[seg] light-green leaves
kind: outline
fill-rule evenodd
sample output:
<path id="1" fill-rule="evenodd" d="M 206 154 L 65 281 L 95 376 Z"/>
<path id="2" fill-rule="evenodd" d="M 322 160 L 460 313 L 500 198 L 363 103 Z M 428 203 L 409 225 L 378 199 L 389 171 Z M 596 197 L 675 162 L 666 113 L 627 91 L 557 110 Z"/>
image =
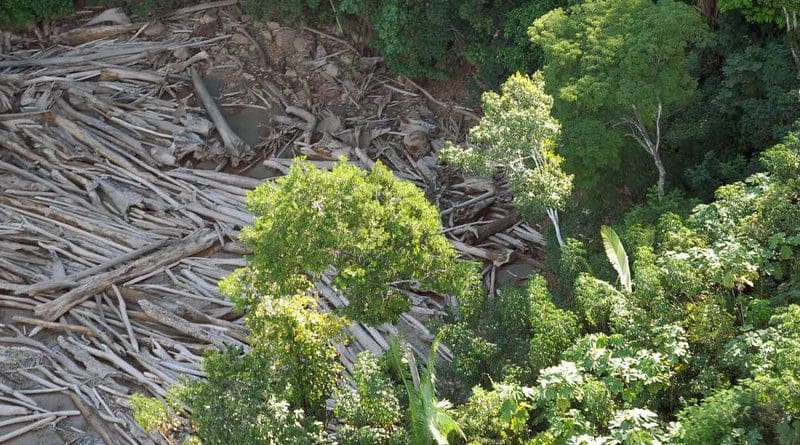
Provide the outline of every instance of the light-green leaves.
<path id="1" fill-rule="evenodd" d="M 560 131 L 559 122 L 551 116 L 553 98 L 544 92 L 544 81 L 541 74 L 537 72 L 530 76 L 515 73 L 502 86 L 501 94 L 491 91 L 482 94 L 482 107 L 485 114 L 478 125 L 470 129 L 470 137 L 475 146 L 461 147 L 449 144 L 440 152 L 440 160 L 457 167 L 472 175 L 491 176 L 499 166 L 505 172 L 514 198 L 514 204 L 526 218 L 539 218 L 549 209 L 563 209 L 572 191 L 572 176 L 565 173 L 561 167 L 562 160 L 555 152 L 554 147 Z"/>
<path id="2" fill-rule="evenodd" d="M 475 264 L 457 259 L 457 252 L 443 235 L 438 211 L 414 184 L 398 179 L 379 162 L 368 171 L 344 162 L 337 162 L 329 172 L 302 160 L 296 160 L 287 175 L 273 182 L 264 183 L 248 194 L 247 203 L 255 218 L 254 226 L 243 228 L 241 240 L 254 251 L 246 271 L 225 281 L 226 294 L 238 301 L 243 301 L 242 294 L 277 297 L 304 292 L 332 266 L 336 271 L 331 284 L 350 300 L 345 312 L 356 321 L 375 324 L 394 320 L 411 305 L 403 292 L 413 287 L 463 298 L 481 285 Z M 243 292 L 253 287 L 257 292 Z"/>
<path id="3" fill-rule="evenodd" d="M 614 268 L 617 272 L 620 280 L 621 285 L 628 293 L 632 292 L 632 275 L 630 270 L 628 257 L 620 239 L 614 230 L 610 227 L 605 225 L 601 227 L 601 234 L 606 255 Z"/>

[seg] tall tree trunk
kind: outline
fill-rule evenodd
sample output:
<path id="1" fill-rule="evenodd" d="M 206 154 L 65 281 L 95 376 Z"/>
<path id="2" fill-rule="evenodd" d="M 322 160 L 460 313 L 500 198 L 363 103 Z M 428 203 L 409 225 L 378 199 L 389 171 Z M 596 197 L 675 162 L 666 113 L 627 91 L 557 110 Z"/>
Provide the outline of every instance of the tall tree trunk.
<path id="1" fill-rule="evenodd" d="M 659 100 L 655 122 L 655 134 L 652 138 L 645 124 L 643 118 L 636 105 L 632 105 L 633 113 L 633 117 L 627 117 L 623 118 L 623 122 L 630 126 L 632 131 L 630 134 L 645 150 L 653 158 L 658 174 L 657 187 L 659 199 L 663 198 L 666 178 L 666 171 L 660 156 L 660 137 L 661 133 L 660 126 L 660 121 L 662 113 L 662 105 Z"/>
<path id="2" fill-rule="evenodd" d="M 659 200 L 663 198 L 664 194 L 666 175 L 666 171 L 660 156 L 660 154 L 657 150 L 653 155 L 653 159 L 657 169 L 658 173 L 657 187 Z"/>
<path id="3" fill-rule="evenodd" d="M 718 14 L 718 8 L 716 0 L 697 0 L 696 3 L 697 8 L 702 15 L 708 19 L 712 20 L 717 18 Z"/>
<path id="4" fill-rule="evenodd" d="M 782 9 L 784 13 L 788 44 L 797 73 L 798 78 L 800 78 L 800 49 L 798 49 L 797 20 L 797 12 L 788 10 L 784 6 Z"/>

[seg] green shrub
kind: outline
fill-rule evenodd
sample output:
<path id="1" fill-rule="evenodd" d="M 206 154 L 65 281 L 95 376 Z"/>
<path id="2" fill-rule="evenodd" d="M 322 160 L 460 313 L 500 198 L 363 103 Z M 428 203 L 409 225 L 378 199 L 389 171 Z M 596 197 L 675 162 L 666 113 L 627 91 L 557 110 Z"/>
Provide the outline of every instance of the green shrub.
<path id="1" fill-rule="evenodd" d="M 148 397 L 138 393 L 134 393 L 130 398 L 130 405 L 134 415 L 134 420 L 145 430 L 151 432 L 160 432 L 168 437 L 170 431 L 181 423 L 179 419 L 161 400 L 154 397 Z"/>
<path id="2" fill-rule="evenodd" d="M 471 445 L 515 445 L 525 443 L 531 432 L 528 427 L 532 405 L 528 402 L 532 391 L 515 384 L 502 383 L 493 385 L 491 390 L 475 387 L 470 397 L 458 410 L 461 425 Z"/>
<path id="3" fill-rule="evenodd" d="M 663 280 L 663 272 L 660 267 L 657 255 L 652 247 L 642 246 L 635 251 L 633 264 L 634 290 L 630 297 L 634 305 L 644 311 L 642 318 L 636 322 L 645 323 L 656 320 L 668 323 L 679 321 L 684 312 L 677 298 L 666 290 Z"/>
<path id="4" fill-rule="evenodd" d="M 562 352 L 567 349 L 580 332 L 576 317 L 570 312 L 559 308 L 555 305 L 544 278 L 538 275 L 530 277 L 528 289 L 510 287 L 501 289 L 492 304 L 491 310 L 485 315 L 488 319 L 479 321 L 474 327 L 465 323 L 447 324 L 439 330 L 438 338 L 452 349 L 455 358 L 445 369 L 448 396 L 455 400 L 462 400 L 472 387 L 478 385 L 488 389 L 491 382 L 501 379 L 520 381 L 527 381 L 535 377 L 539 370 L 557 363 Z"/>
<path id="5" fill-rule="evenodd" d="M 610 329 L 613 321 L 624 315 L 619 312 L 625 308 L 625 298 L 622 293 L 606 282 L 593 277 L 587 274 L 581 274 L 575 282 L 575 294 L 576 306 L 588 326 L 596 330 L 605 331 Z"/>
<path id="6" fill-rule="evenodd" d="M 336 404 L 334 412 L 338 419 L 345 423 L 357 426 L 371 425 L 389 429 L 394 427 L 401 421 L 400 407 L 396 391 L 382 364 L 376 356 L 370 352 L 365 351 L 358 354 L 352 373 L 354 388 L 350 388 L 349 385 L 341 386 L 336 393 Z"/>
<path id="7" fill-rule="evenodd" d="M 558 261 L 558 278 L 562 285 L 571 290 L 574 285 L 575 281 L 581 273 L 591 273 L 591 269 L 588 263 L 586 247 L 582 241 L 572 238 L 567 238 L 563 246 L 561 246 Z"/>
<path id="8" fill-rule="evenodd" d="M 322 424 L 308 417 L 302 409 L 291 405 L 282 396 L 282 391 L 274 386 L 273 379 L 280 379 L 268 358 L 257 354 L 241 356 L 239 352 L 231 350 L 225 353 L 211 355 L 204 360 L 204 369 L 208 374 L 207 379 L 188 386 L 184 398 L 192 409 L 192 419 L 199 436 L 205 445 L 248 445 L 260 443 L 271 444 L 311 445 L 319 443 L 324 432 Z"/>
<path id="9" fill-rule="evenodd" d="M 404 443 L 405 432 L 401 425 L 402 415 L 397 393 L 382 364 L 372 353 L 362 352 L 357 357 L 352 374 L 354 387 L 344 384 L 336 391 L 334 413 L 341 424 L 337 431 L 337 438 L 342 445 L 372 445 L 395 444 L 400 445 Z"/>
<path id="10" fill-rule="evenodd" d="M 444 384 L 442 389 L 447 397 L 456 401 L 462 400 L 471 388 L 477 385 L 488 386 L 491 379 L 499 377 L 501 362 L 497 345 L 480 337 L 464 323 L 457 323 L 444 325 L 437 334 L 437 338 L 451 349 L 454 356 L 453 360 L 442 368 L 442 380 Z"/>
<path id="11" fill-rule="evenodd" d="M 514 287 L 507 287 L 499 290 L 496 298 L 493 302 L 492 322 L 489 326 L 488 337 L 496 342 L 502 351 L 510 357 L 512 361 L 519 364 L 523 362 L 527 354 L 528 342 L 532 334 L 531 317 L 533 307 L 530 292 L 526 289 L 522 289 Z M 532 277 L 529 286 L 533 286 L 533 281 L 539 277 Z"/>
<path id="12" fill-rule="evenodd" d="M 534 46 L 527 35 L 527 29 L 535 20 L 556 7 L 565 6 L 567 2 L 559 0 L 533 1 L 477 1 L 465 2 L 459 9 L 460 16 L 467 22 L 471 30 L 466 36 L 464 51 L 467 61 L 478 66 L 477 75 L 485 83 L 487 88 L 493 89 L 500 85 L 510 75 L 515 72 L 530 73 L 542 66 L 542 51 Z M 478 3 L 483 7 L 474 12 L 464 6 Z"/>
<path id="13" fill-rule="evenodd" d="M 72 0 L 3 0 L 0 4 L 0 26 L 21 27 L 29 23 L 35 22 L 55 16 L 70 14 L 74 11 Z"/>
<path id="14" fill-rule="evenodd" d="M 370 18 L 376 37 L 375 44 L 385 59 L 388 66 L 396 72 L 415 78 L 446 78 L 452 71 L 458 52 L 456 47 L 457 29 L 453 24 L 453 9 L 451 0 L 432 0 L 424 3 L 414 0 L 381 0 L 376 12 L 376 16 Z"/>
<path id="15" fill-rule="evenodd" d="M 684 324 L 687 331 L 689 341 L 693 346 L 698 347 L 710 352 L 718 351 L 736 335 L 735 318 L 725 308 L 724 300 L 717 296 L 708 296 L 697 301 L 689 303 L 686 308 L 686 312 Z"/>
<path id="16" fill-rule="evenodd" d="M 748 444 L 763 443 L 762 433 L 756 425 L 742 425 L 742 421 L 746 419 L 748 406 L 754 405 L 753 394 L 739 387 L 734 387 L 729 389 L 724 389 L 704 400 L 702 404 L 690 407 L 682 411 L 679 416 L 682 426 L 682 443 L 689 445 L 702 445 L 715 443 Z"/>
<path id="17" fill-rule="evenodd" d="M 530 300 L 530 308 L 529 323 L 533 331 L 529 341 L 528 366 L 536 372 L 544 368 L 558 363 L 560 354 L 568 348 L 580 333 L 576 317 L 570 312 L 557 308 L 553 302 L 547 287 L 546 281 L 540 276 L 534 276 L 530 282 L 528 292 Z"/>

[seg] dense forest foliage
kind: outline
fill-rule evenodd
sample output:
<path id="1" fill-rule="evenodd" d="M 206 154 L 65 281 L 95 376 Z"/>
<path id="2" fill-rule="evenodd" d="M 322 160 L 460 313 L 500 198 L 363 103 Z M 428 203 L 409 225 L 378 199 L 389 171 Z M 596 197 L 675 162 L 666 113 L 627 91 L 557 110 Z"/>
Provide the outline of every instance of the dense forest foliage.
<path id="1" fill-rule="evenodd" d="M 481 98 L 483 117 L 464 140 L 450 142 L 440 154 L 440 162 L 470 175 L 504 174 L 520 215 L 551 230 L 547 266 L 522 288 L 508 287 L 490 296 L 483 288 L 476 264 L 461 260 L 441 233 L 440 215 L 419 189 L 396 178 L 380 164 L 366 171 L 341 162 L 328 172 L 298 160 L 285 178 L 259 186 L 247 199 L 256 223 L 241 238 L 253 251 L 249 264 L 220 285 L 246 315 L 253 350 L 216 353 L 205 358 L 206 379 L 175 387 L 168 404 L 138 396 L 132 401 L 139 423 L 168 437 L 179 425 L 173 413 L 190 409 L 195 444 L 526 444 L 799 444 L 800 436 L 800 134 L 795 127 L 799 114 L 797 4 L 785 1 L 739 0 L 685 2 L 672 0 L 246 0 L 242 3 L 253 18 L 277 17 L 358 32 L 395 72 L 415 78 L 445 79 L 464 70 L 486 91 Z M 336 343 L 347 341 L 343 328 L 353 321 L 374 324 L 394 320 L 411 305 L 404 291 L 410 287 L 455 297 L 459 304 L 439 326 L 430 361 L 422 363 L 399 338 L 384 357 L 362 352 L 349 380 L 338 362 Z M 17 26 L 72 10 L 69 0 L 5 1 L 0 4 L 0 22 Z M 351 303 L 344 312 L 321 311 L 312 283 L 327 278 Z M 437 343 L 449 346 L 453 361 L 436 360 Z"/>

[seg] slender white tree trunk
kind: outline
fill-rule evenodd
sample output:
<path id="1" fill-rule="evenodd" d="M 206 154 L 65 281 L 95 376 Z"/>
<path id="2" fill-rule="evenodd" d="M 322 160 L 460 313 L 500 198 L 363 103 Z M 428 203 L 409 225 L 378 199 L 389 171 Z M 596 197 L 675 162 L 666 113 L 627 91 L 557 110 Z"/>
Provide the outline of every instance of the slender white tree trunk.
<path id="1" fill-rule="evenodd" d="M 563 247 L 564 243 L 560 229 L 559 218 L 557 209 L 553 208 L 547 209 L 547 214 L 553 224 L 555 232 L 559 247 Z"/>
<path id="2" fill-rule="evenodd" d="M 664 194 L 666 175 L 666 171 L 658 151 L 655 151 L 653 155 L 653 159 L 657 169 L 658 173 L 657 187 L 659 199 L 663 198 Z"/>
<path id="3" fill-rule="evenodd" d="M 633 113 L 633 118 L 627 117 L 623 118 L 623 122 L 629 125 L 632 131 L 630 135 L 647 151 L 653 159 L 655 165 L 658 173 L 657 187 L 659 199 L 663 198 L 664 194 L 666 177 L 666 171 L 660 156 L 660 121 L 662 113 L 662 105 L 660 101 L 658 103 L 655 125 L 655 134 L 652 138 L 636 105 L 632 105 Z"/>
<path id="4" fill-rule="evenodd" d="M 788 44 L 797 72 L 797 76 L 800 77 L 800 51 L 797 47 L 796 40 L 797 36 L 794 35 L 797 29 L 797 11 L 788 12 L 787 8 L 783 7 L 786 26 L 786 30 L 789 40 Z"/>

